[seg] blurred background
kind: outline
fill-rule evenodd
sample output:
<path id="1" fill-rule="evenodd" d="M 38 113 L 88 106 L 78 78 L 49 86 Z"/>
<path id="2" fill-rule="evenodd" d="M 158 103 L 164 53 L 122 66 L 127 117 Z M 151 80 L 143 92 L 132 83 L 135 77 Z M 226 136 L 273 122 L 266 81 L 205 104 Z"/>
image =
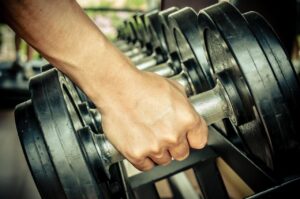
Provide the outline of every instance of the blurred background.
<path id="1" fill-rule="evenodd" d="M 18 103 L 24 101 L 28 98 L 27 87 L 27 82 L 30 77 L 39 67 L 47 62 L 36 52 L 17 36 L 14 33 L 8 26 L 3 23 L 0 26 L 0 126 L 0 199 L 13 198 L 26 198 L 31 199 L 40 198 L 33 181 L 25 160 L 17 135 L 13 113 L 14 106 Z M 78 2 L 93 21 L 109 39 L 114 40 L 117 35 L 116 28 L 127 18 L 137 12 L 145 12 L 156 9 L 164 9 L 172 6 L 183 7 L 188 6 L 192 7 L 197 11 L 210 5 L 217 2 L 217 0 L 200 0 L 196 1 L 188 0 L 92 0 L 78 0 Z M 294 65 L 295 69 L 299 76 L 300 68 L 300 14 L 300 0 L 279 1 L 275 0 L 233 0 L 232 2 L 243 12 L 250 10 L 256 10 L 266 17 L 278 34 L 286 49 Z M 165 198 L 171 197 L 162 190 Z"/>

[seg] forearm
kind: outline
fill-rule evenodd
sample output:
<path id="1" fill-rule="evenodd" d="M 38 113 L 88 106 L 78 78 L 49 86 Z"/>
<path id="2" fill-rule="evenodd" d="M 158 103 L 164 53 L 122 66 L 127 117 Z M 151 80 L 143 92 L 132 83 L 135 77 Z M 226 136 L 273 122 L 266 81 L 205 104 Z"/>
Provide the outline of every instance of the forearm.
<path id="1" fill-rule="evenodd" d="M 17 0 L 13 0 L 7 1 L 3 0 L 1 3 L 5 9 L 8 22 L 18 34 L 42 54 L 47 60 L 69 76 L 92 98 L 99 101 L 108 94 L 109 90 L 113 91 L 113 87 L 117 84 L 123 84 L 126 80 L 131 78 L 136 72 L 127 59 L 116 49 L 112 45 L 101 32 L 85 14 L 75 1 L 45 0 L 34 1 L 26 0 L 21 1 Z M 101 89 L 98 88 L 101 84 Z"/>

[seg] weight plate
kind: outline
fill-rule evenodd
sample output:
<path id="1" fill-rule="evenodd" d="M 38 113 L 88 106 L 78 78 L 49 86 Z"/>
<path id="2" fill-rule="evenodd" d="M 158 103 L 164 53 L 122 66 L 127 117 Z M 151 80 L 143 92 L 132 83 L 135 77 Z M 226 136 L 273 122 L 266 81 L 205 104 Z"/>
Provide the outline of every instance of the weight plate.
<path id="1" fill-rule="evenodd" d="M 97 121 L 96 123 L 94 116 L 95 117 L 97 116 L 92 115 L 92 113 L 89 106 L 87 102 L 83 102 L 77 105 L 78 111 L 80 113 L 80 117 L 81 117 L 85 125 L 85 126 L 89 126 L 94 133 L 99 134 L 97 133 L 102 133 L 101 130 L 100 126 L 99 128 Z M 97 111 L 96 109 L 95 111 Z"/>
<path id="2" fill-rule="evenodd" d="M 244 14 L 244 15 L 248 22 L 262 49 L 270 64 L 272 70 L 274 74 L 279 85 L 280 89 L 289 105 L 289 110 L 295 113 L 293 119 L 298 120 L 300 119 L 297 115 L 299 114 L 300 107 L 299 103 L 300 99 L 300 88 L 298 79 L 293 67 L 282 46 L 278 38 L 269 24 L 265 20 L 262 16 L 255 12 L 249 12 Z"/>
<path id="3" fill-rule="evenodd" d="M 48 150 L 46 145 L 38 122 L 35 116 L 31 101 L 30 100 L 17 106 L 15 112 L 16 127 L 17 127 L 19 138 L 28 164 L 34 180 L 40 194 L 42 198 L 49 199 L 57 198 L 60 199 L 66 198 L 65 194 L 50 157 L 47 150 Z"/>
<path id="4" fill-rule="evenodd" d="M 299 105 L 300 97 L 300 88 L 298 79 L 293 67 L 284 50 L 278 38 L 269 24 L 265 20 L 262 16 L 255 12 L 249 12 L 244 14 L 244 15 L 250 26 L 252 31 L 260 45 L 264 53 L 270 64 L 271 70 L 273 71 L 281 92 L 284 98 L 284 102 L 291 116 L 289 119 L 291 124 L 294 131 L 286 132 L 285 135 L 288 152 L 285 156 L 286 159 L 292 159 L 296 156 L 300 154 L 299 143 L 299 135 L 298 131 L 300 122 L 300 118 L 298 115 L 300 111 Z M 300 166 L 295 164 L 296 168 Z"/>
<path id="5" fill-rule="evenodd" d="M 169 15 L 169 19 L 170 27 L 171 31 L 174 35 L 178 52 L 182 61 L 184 62 L 191 59 L 196 60 L 195 65 L 191 66 L 195 71 L 198 74 L 197 77 L 193 78 L 193 83 L 198 81 L 201 89 L 200 92 L 206 91 L 213 88 L 215 85 L 214 78 L 211 71 L 211 66 L 207 58 L 206 53 L 206 49 L 204 41 L 204 27 L 198 26 L 197 15 L 192 8 L 185 8 Z"/>
<path id="6" fill-rule="evenodd" d="M 133 31 L 134 32 L 136 37 L 136 41 L 138 42 L 140 47 L 143 48 L 145 44 L 144 42 L 144 38 L 145 39 L 141 29 L 142 28 L 140 23 L 138 22 L 139 14 L 134 14 L 136 15 L 133 15 L 129 21 L 130 24 L 132 25 Z"/>
<path id="7" fill-rule="evenodd" d="M 179 10 L 177 7 L 171 7 L 167 9 L 160 12 L 159 13 L 159 20 L 162 32 L 163 37 L 167 48 L 167 52 L 170 54 L 177 51 L 176 46 L 176 45 L 173 34 L 171 31 L 170 26 L 168 19 L 168 16 L 173 13 Z"/>
<path id="8" fill-rule="evenodd" d="M 228 64 L 231 61 L 232 65 L 230 69 L 235 70 L 236 74 L 242 73 L 239 78 L 243 78 L 246 83 L 254 102 L 255 106 L 254 112 L 257 111 L 259 117 L 264 127 L 271 146 L 273 157 L 277 165 L 280 165 L 280 161 L 285 159 L 286 153 L 288 150 L 289 140 L 287 140 L 287 132 L 293 132 L 294 130 L 291 121 L 291 117 L 289 112 L 286 108 L 286 103 L 278 85 L 277 81 L 263 52 L 255 37 L 252 33 L 247 23 L 238 11 L 238 10 L 228 3 L 223 2 L 204 10 L 204 12 L 209 15 L 215 23 L 226 45 L 223 49 L 230 51 L 234 60 L 227 61 Z M 206 45 L 211 45 L 209 41 Z M 216 57 L 221 55 L 213 55 Z"/>
<path id="9" fill-rule="evenodd" d="M 149 56 L 152 55 L 153 51 L 153 48 L 151 38 L 151 32 L 148 32 L 145 25 L 145 14 L 141 13 L 139 14 L 137 14 L 135 18 L 136 26 L 139 32 L 139 34 L 141 38 L 140 43 L 141 41 L 142 47 L 146 48 L 145 49 L 145 53 Z"/>
<path id="10" fill-rule="evenodd" d="M 138 23 L 140 23 L 142 27 L 141 29 L 143 32 L 145 43 L 145 47 L 147 48 L 148 52 L 149 55 L 153 53 L 155 48 L 157 46 L 153 44 L 155 39 L 158 39 L 154 37 L 156 36 L 154 35 L 153 37 L 153 33 L 152 31 L 148 29 L 148 27 L 146 23 L 146 18 L 147 20 L 146 14 L 141 14 L 138 18 Z"/>
<path id="11" fill-rule="evenodd" d="M 158 17 L 159 12 L 155 10 L 145 15 L 145 23 L 148 31 L 151 32 L 152 38 L 152 43 L 157 54 L 160 54 L 164 55 L 165 60 L 167 59 L 167 55 L 168 51 L 164 38 L 159 20 L 159 15 Z"/>
<path id="12" fill-rule="evenodd" d="M 96 125 L 99 125 L 97 118 L 93 118 L 98 115 L 94 115 L 90 112 L 94 111 L 96 113 L 97 111 L 94 105 L 82 91 L 71 81 L 68 77 L 64 76 L 66 82 L 65 86 L 69 89 L 67 89 L 72 97 L 71 96 L 72 100 L 76 106 L 75 105 L 76 111 L 76 112 L 80 114 L 79 118 L 84 125 L 85 126 L 90 126 L 94 133 L 100 133 L 100 131 L 101 127 Z"/>
<path id="13" fill-rule="evenodd" d="M 126 35 L 128 36 L 128 41 L 133 44 L 135 44 L 135 43 L 137 39 L 136 33 L 133 26 L 132 22 L 128 21 L 125 21 L 124 23 L 126 31 Z"/>
<path id="14" fill-rule="evenodd" d="M 30 82 L 30 89 L 32 96 L 32 101 L 35 113 L 41 128 L 45 142 L 56 172 L 62 185 L 67 198 L 103 198 L 98 186 L 88 166 L 79 144 L 76 132 L 83 127 L 83 125 L 76 110 L 76 106 L 69 91 L 64 77 L 61 73 L 54 69 L 33 78 Z"/>
<path id="15" fill-rule="evenodd" d="M 198 38 L 200 38 L 201 45 L 204 52 L 199 53 L 197 57 L 199 61 L 201 58 L 201 64 L 206 72 L 206 73 L 210 73 L 213 80 L 215 79 L 217 74 L 225 70 L 229 67 L 231 67 L 231 63 L 229 64 L 225 62 L 228 61 L 221 58 L 224 57 L 228 57 L 227 52 L 224 48 L 222 41 L 209 36 L 213 34 L 206 34 L 210 31 L 218 31 L 214 22 L 205 12 L 200 12 L 198 15 Z M 244 151 L 250 155 L 250 150 L 242 136 L 240 136 L 239 128 L 228 119 L 224 119 L 221 124 L 220 122 L 215 124 L 224 131 L 226 135 L 239 149 Z M 244 120 L 244 121 L 253 116 L 247 114 L 247 110 L 240 110 L 239 112 L 241 117 L 237 117 L 235 123 L 239 123 Z M 216 52 L 219 56 L 214 57 L 214 65 L 212 66 L 212 62 L 210 56 L 208 56 L 207 52 Z M 208 41 L 214 43 L 214 48 L 211 48 L 212 45 L 207 45 Z M 243 97 L 244 96 L 237 93 L 237 96 Z M 243 84 L 239 81 L 237 81 L 238 85 Z M 207 60 L 207 64 L 203 61 L 206 59 Z M 247 99 L 245 102 L 244 103 L 248 101 Z M 200 56 L 202 53 L 202 57 Z M 208 66 L 210 67 L 208 70 Z"/>

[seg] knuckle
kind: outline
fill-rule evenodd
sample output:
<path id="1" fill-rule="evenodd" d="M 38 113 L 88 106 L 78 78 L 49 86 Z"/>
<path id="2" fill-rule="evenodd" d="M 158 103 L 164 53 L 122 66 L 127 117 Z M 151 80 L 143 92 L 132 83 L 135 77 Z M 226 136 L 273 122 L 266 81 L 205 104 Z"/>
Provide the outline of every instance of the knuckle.
<path id="1" fill-rule="evenodd" d="M 159 143 L 153 143 L 150 148 L 150 154 L 152 154 L 156 155 L 161 153 L 161 151 L 162 151 Z"/>
<path id="2" fill-rule="evenodd" d="M 191 126 L 195 126 L 196 125 L 200 122 L 199 117 L 198 115 L 193 112 L 191 112 L 189 118 L 190 127 Z"/>
<path id="3" fill-rule="evenodd" d="M 182 121 L 184 122 L 183 125 L 186 128 L 191 128 L 195 126 L 199 121 L 199 119 L 198 115 L 193 112 L 193 110 L 188 110 L 184 113 L 186 114 L 182 114 L 181 117 L 183 117 Z"/>
<path id="4" fill-rule="evenodd" d="M 135 162 L 137 163 L 144 159 L 145 155 L 143 151 L 141 150 L 136 150 L 130 149 L 126 151 L 125 155 L 127 156 Z"/>
<path id="5" fill-rule="evenodd" d="M 173 145 L 178 145 L 180 141 L 180 137 L 178 136 L 174 133 L 174 134 L 169 135 L 166 141 L 170 144 Z"/>
<path id="6" fill-rule="evenodd" d="M 157 153 L 150 154 L 152 155 L 150 156 L 156 159 L 161 159 L 162 158 L 164 154 L 161 152 Z"/>

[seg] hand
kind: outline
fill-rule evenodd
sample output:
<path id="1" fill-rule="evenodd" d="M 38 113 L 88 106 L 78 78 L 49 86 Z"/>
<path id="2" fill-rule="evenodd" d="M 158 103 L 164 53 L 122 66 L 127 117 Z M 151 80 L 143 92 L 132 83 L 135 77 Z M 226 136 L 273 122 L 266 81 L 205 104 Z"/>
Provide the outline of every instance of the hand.
<path id="1" fill-rule="evenodd" d="M 190 105 L 182 87 L 176 83 L 153 74 L 138 71 L 127 58 L 108 41 L 96 25 L 92 22 L 75 1 L 34 1 L 27 3 L 17 0 L 1 1 L 1 8 L 3 7 L 9 23 L 12 28 L 51 63 L 71 78 L 89 97 L 96 104 L 102 115 L 102 122 L 103 128 L 108 138 L 117 149 L 132 163 L 140 170 L 150 169 L 154 164 L 168 164 L 172 157 L 177 160 L 182 160 L 188 156 L 190 147 L 195 148 L 202 148 L 207 141 L 207 126 Z"/>
<path id="2" fill-rule="evenodd" d="M 166 165 L 171 161 L 172 157 L 176 160 L 182 160 L 188 157 L 190 147 L 198 149 L 203 148 L 207 142 L 208 130 L 205 122 L 195 111 L 189 102 L 182 86 L 176 82 L 168 80 L 154 74 L 145 72 L 140 72 L 134 77 L 129 79 L 125 88 L 122 86 L 116 86 L 113 92 L 109 94 L 111 100 L 106 104 L 99 105 L 102 116 L 102 127 L 107 137 L 112 143 L 137 169 L 145 171 L 151 169 L 155 164 Z"/>

